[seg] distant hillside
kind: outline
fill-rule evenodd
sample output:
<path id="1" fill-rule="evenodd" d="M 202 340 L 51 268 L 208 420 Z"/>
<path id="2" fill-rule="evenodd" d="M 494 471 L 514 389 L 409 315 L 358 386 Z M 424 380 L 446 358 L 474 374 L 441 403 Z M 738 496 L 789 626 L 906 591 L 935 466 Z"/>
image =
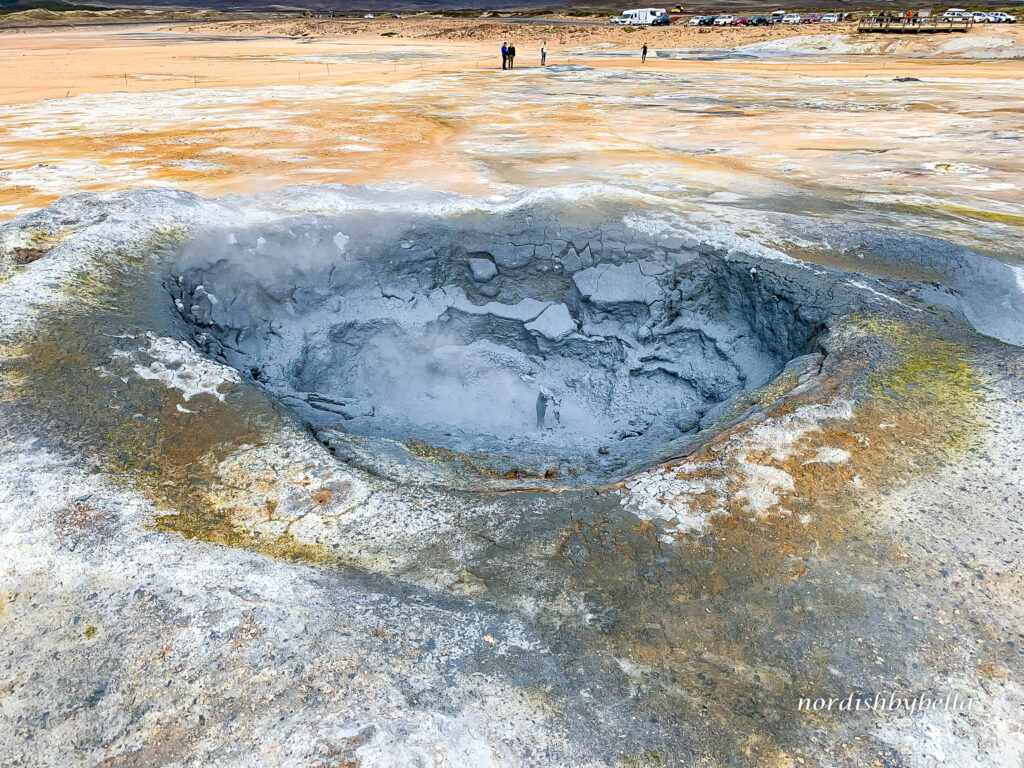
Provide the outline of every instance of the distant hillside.
<path id="1" fill-rule="evenodd" d="M 93 11 L 102 10 L 111 10 L 107 7 L 98 5 L 87 5 L 64 2 L 60 0 L 0 0 L 0 14 L 10 13 L 33 10 L 41 10 L 58 12 L 63 11 L 89 10 Z"/>
<path id="2" fill-rule="evenodd" d="M 225 0 L 117 0 L 115 7 L 121 9 L 172 9 L 191 10 L 206 9 L 223 13 L 260 11 L 269 12 L 300 12 L 308 9 L 320 12 L 331 11 L 342 14 L 372 11 L 407 12 L 414 11 L 554 8 L 568 6 L 568 0 L 469 0 Z M 72 3 L 61 0 L 0 0 L 0 14 L 36 9 L 55 11 L 86 10 L 109 10 L 111 6 L 99 2 Z"/>

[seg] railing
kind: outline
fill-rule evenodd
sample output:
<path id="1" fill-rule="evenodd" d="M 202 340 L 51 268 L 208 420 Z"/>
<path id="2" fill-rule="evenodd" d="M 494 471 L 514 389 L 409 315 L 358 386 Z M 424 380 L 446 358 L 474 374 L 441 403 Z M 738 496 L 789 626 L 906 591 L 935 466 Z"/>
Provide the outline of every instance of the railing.
<path id="1" fill-rule="evenodd" d="M 972 19 L 954 20 L 943 20 L 938 17 L 918 18 L 910 19 L 870 17 L 860 18 L 858 25 L 858 32 L 863 33 L 877 32 L 886 33 L 904 33 L 908 34 L 948 32 L 967 32 L 973 24 Z"/>

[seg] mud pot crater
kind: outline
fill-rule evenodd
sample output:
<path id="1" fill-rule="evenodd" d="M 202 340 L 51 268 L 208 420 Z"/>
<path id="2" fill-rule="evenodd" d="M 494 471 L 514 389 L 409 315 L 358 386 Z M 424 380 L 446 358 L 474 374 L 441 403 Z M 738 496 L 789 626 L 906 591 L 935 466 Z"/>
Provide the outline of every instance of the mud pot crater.
<path id="1" fill-rule="evenodd" d="M 604 479 L 656 460 L 718 418 L 739 393 L 769 383 L 793 358 L 815 351 L 829 312 L 802 269 L 769 265 L 704 245 L 689 235 L 635 232 L 619 220 L 569 227 L 541 214 L 478 214 L 419 220 L 364 214 L 340 216 L 300 216 L 270 225 L 210 233 L 189 243 L 164 283 L 188 334 L 202 351 L 250 377 L 306 422 L 340 458 L 388 475 L 407 462 L 441 462 L 464 472 L 499 478 Z"/>

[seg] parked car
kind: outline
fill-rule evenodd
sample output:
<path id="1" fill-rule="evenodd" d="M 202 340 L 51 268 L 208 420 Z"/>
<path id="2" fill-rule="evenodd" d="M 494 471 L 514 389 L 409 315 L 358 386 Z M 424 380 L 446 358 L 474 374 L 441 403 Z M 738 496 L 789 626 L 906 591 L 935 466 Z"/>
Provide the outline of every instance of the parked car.
<path id="1" fill-rule="evenodd" d="M 703 26 L 703 20 L 707 17 L 701 16 L 692 16 L 688 23 L 688 26 Z"/>
<path id="2" fill-rule="evenodd" d="M 735 17 L 730 23 L 731 26 L 746 26 L 748 22 L 747 17 Z"/>
<path id="3" fill-rule="evenodd" d="M 809 13 L 802 18 L 802 23 L 818 23 L 821 21 L 822 17 L 819 13 Z"/>
<path id="4" fill-rule="evenodd" d="M 771 13 L 768 18 L 769 24 L 774 24 L 781 23 L 786 16 L 787 16 L 787 12 L 783 10 L 776 10 Z"/>
<path id="5" fill-rule="evenodd" d="M 764 15 L 759 14 L 748 17 L 747 22 L 747 26 L 767 26 L 769 23 L 768 18 Z"/>
<path id="6" fill-rule="evenodd" d="M 962 8 L 950 8 L 940 16 L 942 21 L 966 21 L 969 17 L 968 12 Z"/>
<path id="7" fill-rule="evenodd" d="M 712 26 L 717 18 L 717 16 L 711 15 L 702 17 L 702 20 L 700 26 Z"/>
<path id="8" fill-rule="evenodd" d="M 372 19 L 374 18 L 374 14 L 370 13 L 368 13 L 363 15 L 364 20 L 365 19 Z"/>
<path id="9" fill-rule="evenodd" d="M 972 22 L 977 24 L 980 23 L 989 23 L 988 14 L 984 12 L 978 11 L 973 11 L 970 15 Z"/>
<path id="10" fill-rule="evenodd" d="M 840 15 L 837 13 L 827 13 L 821 17 L 821 23 L 838 23 L 840 20 Z"/>
<path id="11" fill-rule="evenodd" d="M 612 25 L 625 25 L 629 24 L 629 19 L 624 15 L 619 15 L 611 18 L 609 22 Z"/>
<path id="12" fill-rule="evenodd" d="M 662 13 L 654 18 L 650 23 L 651 26 L 668 26 L 672 24 L 671 17 L 666 13 Z"/>
<path id="13" fill-rule="evenodd" d="M 737 18 L 731 15 L 725 14 L 727 15 L 720 15 L 715 18 L 713 24 L 715 26 L 728 26 L 732 25 L 733 19 Z"/>
<path id="14" fill-rule="evenodd" d="M 989 23 L 1017 23 L 1017 17 L 1001 11 L 997 11 L 987 14 Z"/>
<path id="15" fill-rule="evenodd" d="M 801 15 L 796 13 L 789 13 L 784 16 L 781 23 L 784 24 L 800 24 L 802 20 Z"/>

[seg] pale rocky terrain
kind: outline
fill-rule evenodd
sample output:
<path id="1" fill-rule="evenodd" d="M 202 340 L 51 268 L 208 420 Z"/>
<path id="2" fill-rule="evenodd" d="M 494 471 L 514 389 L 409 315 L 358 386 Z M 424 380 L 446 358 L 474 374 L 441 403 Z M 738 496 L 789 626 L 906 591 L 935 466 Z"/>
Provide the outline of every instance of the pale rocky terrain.
<path id="1" fill-rule="evenodd" d="M 990 28 L 955 38 L 882 42 L 817 32 L 651 30 L 652 57 L 641 67 L 634 32 L 550 27 L 548 68 L 535 53 L 549 29 L 470 20 L 416 19 L 409 24 L 267 20 L 18 31 L 0 35 L 0 716 L 0 766 L 611 766 L 1017 768 L 1024 763 L 1023 617 L 1024 287 L 1021 85 L 1017 30 Z M 810 709 L 800 701 L 906 701 L 900 708 Z M 521 49 L 517 70 L 501 71 L 494 54 L 507 33 Z M 908 710 L 920 696 L 959 704 Z"/>

